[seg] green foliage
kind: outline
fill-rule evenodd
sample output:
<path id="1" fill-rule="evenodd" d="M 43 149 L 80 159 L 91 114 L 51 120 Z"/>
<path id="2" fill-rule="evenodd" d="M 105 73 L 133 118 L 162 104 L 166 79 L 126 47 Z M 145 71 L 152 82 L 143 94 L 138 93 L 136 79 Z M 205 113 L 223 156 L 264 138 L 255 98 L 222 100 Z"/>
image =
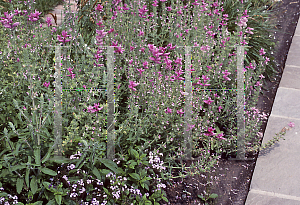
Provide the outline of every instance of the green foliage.
<path id="1" fill-rule="evenodd" d="M 252 32 L 255 33 L 249 38 L 249 42 L 247 46 L 252 46 L 244 50 L 247 51 L 246 60 L 245 58 L 246 63 L 252 62 L 254 60 L 257 64 L 259 61 L 259 52 L 261 48 L 264 48 L 266 52 L 266 55 L 270 60 L 266 66 L 263 75 L 265 76 L 264 83 L 267 79 L 272 80 L 278 72 L 274 69 L 276 69 L 276 61 L 273 56 L 273 52 L 275 49 L 275 44 L 272 36 L 274 31 L 278 32 L 280 30 L 275 28 L 276 22 L 273 22 L 270 20 L 272 17 L 277 15 L 272 9 L 276 4 L 280 4 L 279 2 L 275 2 L 272 0 L 251 0 L 245 1 L 242 5 L 240 1 L 232 0 L 222 0 L 224 3 L 224 14 L 228 14 L 228 31 L 232 33 L 237 32 L 238 24 L 237 26 L 238 9 L 243 11 L 247 10 L 248 19 L 247 26 L 254 29 Z"/>

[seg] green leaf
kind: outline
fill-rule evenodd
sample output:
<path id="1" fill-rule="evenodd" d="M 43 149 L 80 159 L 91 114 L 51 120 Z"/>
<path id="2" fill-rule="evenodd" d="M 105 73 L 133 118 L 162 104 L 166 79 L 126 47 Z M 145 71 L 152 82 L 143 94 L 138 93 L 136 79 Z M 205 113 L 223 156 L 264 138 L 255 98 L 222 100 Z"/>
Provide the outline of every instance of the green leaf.
<path id="1" fill-rule="evenodd" d="M 66 164 L 70 162 L 71 160 L 67 158 L 60 156 L 54 156 L 54 157 L 49 159 L 49 161 L 52 161 L 59 164 L 65 163 Z"/>
<path id="2" fill-rule="evenodd" d="M 18 177 L 16 186 L 17 190 L 17 193 L 20 194 L 22 190 L 24 181 L 24 179 L 20 178 L 19 179 Z"/>
<path id="3" fill-rule="evenodd" d="M 144 185 L 147 190 L 149 191 L 149 186 L 145 183 Z"/>
<path id="4" fill-rule="evenodd" d="M 29 187 L 29 175 L 30 169 L 28 168 L 26 169 L 25 180 L 27 187 Z"/>
<path id="5" fill-rule="evenodd" d="M 168 199 L 166 197 L 162 196 L 162 199 L 167 202 L 168 202 Z"/>
<path id="6" fill-rule="evenodd" d="M 131 148 L 131 152 L 136 158 L 137 160 L 139 157 L 139 155 L 137 151 Z"/>
<path id="7" fill-rule="evenodd" d="M 54 199 L 53 199 L 49 201 L 46 205 L 55 205 L 56 204 Z"/>
<path id="8" fill-rule="evenodd" d="M 62 200 L 62 195 L 55 195 L 55 199 L 58 204 L 60 205 Z"/>
<path id="9" fill-rule="evenodd" d="M 36 177 L 34 175 L 32 179 L 31 178 L 30 186 L 32 193 L 35 194 L 38 188 L 37 183 Z"/>
<path id="10" fill-rule="evenodd" d="M 208 197 L 214 199 L 218 197 L 218 195 L 216 194 L 212 194 Z"/>
<path id="11" fill-rule="evenodd" d="M 19 169 L 23 169 L 26 168 L 26 165 L 18 165 L 11 167 L 11 171 L 15 171 Z"/>
<path id="12" fill-rule="evenodd" d="M 40 148 L 35 148 L 34 151 L 35 163 L 40 166 L 41 165 L 40 154 Z"/>
<path id="13" fill-rule="evenodd" d="M 97 179 L 101 180 L 101 176 L 99 171 L 95 166 L 93 170 L 92 171 L 92 172 L 97 178 Z"/>
<path id="14" fill-rule="evenodd" d="M 82 154 L 80 158 L 76 164 L 76 166 L 74 167 L 79 168 L 80 163 L 83 161 L 86 155 L 86 153 Z"/>
<path id="15" fill-rule="evenodd" d="M 104 187 L 103 188 L 104 190 L 107 195 L 109 195 L 109 191 Z"/>
<path id="16" fill-rule="evenodd" d="M 43 183 L 42 183 L 46 189 L 49 188 L 50 184 L 49 182 L 43 181 Z"/>
<path id="17" fill-rule="evenodd" d="M 101 169 L 100 172 L 102 175 L 103 176 L 105 176 L 111 172 L 110 170 L 105 169 Z"/>
<path id="18" fill-rule="evenodd" d="M 34 203 L 32 204 L 34 205 L 43 205 L 43 201 L 38 201 Z"/>
<path id="19" fill-rule="evenodd" d="M 118 173 L 120 172 L 116 169 L 118 168 L 117 164 L 113 162 L 114 161 L 107 159 L 102 159 L 104 158 L 98 160 L 106 166 L 106 167 L 110 169 L 116 173 Z"/>
<path id="20" fill-rule="evenodd" d="M 39 168 L 41 172 L 43 172 L 45 174 L 53 176 L 56 176 L 58 174 L 56 172 L 48 168 L 44 167 L 43 168 Z"/>
<path id="21" fill-rule="evenodd" d="M 129 175 L 133 178 L 137 180 L 140 180 L 140 176 L 138 174 L 134 173 L 129 173 Z"/>
<path id="22" fill-rule="evenodd" d="M 44 163 L 48 160 L 51 155 L 53 149 L 52 146 L 54 145 L 49 145 L 52 147 L 49 148 L 47 153 L 42 160 L 42 163 Z"/>

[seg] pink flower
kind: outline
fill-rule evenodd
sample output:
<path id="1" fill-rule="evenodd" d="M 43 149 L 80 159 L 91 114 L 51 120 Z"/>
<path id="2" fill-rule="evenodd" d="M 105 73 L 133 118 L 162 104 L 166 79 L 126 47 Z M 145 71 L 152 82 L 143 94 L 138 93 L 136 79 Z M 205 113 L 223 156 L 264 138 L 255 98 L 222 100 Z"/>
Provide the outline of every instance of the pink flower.
<path id="1" fill-rule="evenodd" d="M 71 37 L 71 35 L 67 35 L 67 33 L 64 29 L 64 31 L 62 31 L 62 37 L 61 35 L 57 35 L 59 41 L 65 43 L 71 41 L 71 39 L 67 39 L 67 37 Z"/>
<path id="2" fill-rule="evenodd" d="M 216 134 L 212 132 L 215 130 L 215 129 L 211 127 L 209 129 L 208 127 L 208 132 L 210 133 L 204 133 L 204 135 L 209 136 L 213 136 Z"/>
<path id="3" fill-rule="evenodd" d="M 178 64 L 182 65 L 182 61 L 181 63 L 182 59 L 183 58 L 178 58 L 174 61 L 177 65 Z"/>
<path id="4" fill-rule="evenodd" d="M 260 52 L 259 50 L 260 54 L 260 55 L 264 55 L 265 53 L 263 48 L 261 48 Z"/>
<path id="5" fill-rule="evenodd" d="M 217 138 L 222 140 L 226 140 L 226 138 L 222 137 L 225 135 L 222 133 L 220 134 L 219 134 L 216 136 Z"/>
<path id="6" fill-rule="evenodd" d="M 181 114 L 179 115 L 184 114 L 184 112 L 181 108 L 180 110 L 177 110 L 177 114 Z"/>
<path id="7" fill-rule="evenodd" d="M 173 9 L 170 7 L 166 7 L 167 10 L 170 11 Z"/>
<path id="8" fill-rule="evenodd" d="M 219 112 L 221 112 L 222 107 L 220 105 L 218 108 Z"/>
<path id="9" fill-rule="evenodd" d="M 146 60 L 143 64 L 144 68 L 147 69 L 148 69 L 148 65 L 147 67 L 148 63 Z"/>
<path id="10" fill-rule="evenodd" d="M 246 22 L 248 21 L 247 17 L 242 17 L 240 21 L 237 25 L 241 27 L 246 27 L 247 26 Z"/>
<path id="11" fill-rule="evenodd" d="M 129 10 L 129 8 L 127 8 L 127 4 L 124 4 L 123 10 L 126 11 L 124 10 Z"/>
<path id="12" fill-rule="evenodd" d="M 97 11 L 104 11 L 102 10 L 103 8 L 104 7 L 100 4 L 98 4 L 96 8 Z"/>
<path id="13" fill-rule="evenodd" d="M 144 36 L 144 32 L 142 31 L 140 31 L 138 35 L 139 36 Z"/>
<path id="14" fill-rule="evenodd" d="M 129 86 L 128 87 L 134 91 L 135 91 L 137 90 L 133 87 L 137 87 L 136 86 L 140 84 L 138 83 L 136 83 L 132 81 L 129 81 Z"/>
<path id="15" fill-rule="evenodd" d="M 168 113 L 172 113 L 172 109 L 168 108 L 167 109 L 165 112 Z"/>
<path id="16" fill-rule="evenodd" d="M 211 105 L 212 102 L 215 102 L 212 100 L 211 99 L 209 96 L 209 100 L 204 100 L 205 103 Z"/>
<path id="17" fill-rule="evenodd" d="M 50 82 L 47 83 L 46 81 L 43 85 L 48 88 L 50 84 Z"/>
<path id="18" fill-rule="evenodd" d="M 291 121 L 288 125 L 292 128 L 296 125 L 292 122 Z"/>
<path id="19" fill-rule="evenodd" d="M 137 69 L 140 73 L 141 76 L 142 74 L 142 72 L 146 70 L 141 69 Z"/>
<path id="20" fill-rule="evenodd" d="M 250 30 L 254 30 L 254 28 L 251 28 L 249 26 L 245 32 L 251 34 L 255 34 Z"/>

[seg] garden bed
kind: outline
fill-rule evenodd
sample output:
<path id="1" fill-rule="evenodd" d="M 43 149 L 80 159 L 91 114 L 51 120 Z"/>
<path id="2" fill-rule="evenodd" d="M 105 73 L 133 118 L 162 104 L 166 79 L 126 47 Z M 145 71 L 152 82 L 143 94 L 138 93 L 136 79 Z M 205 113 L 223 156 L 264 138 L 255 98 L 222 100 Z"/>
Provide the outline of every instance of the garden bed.
<path id="1" fill-rule="evenodd" d="M 208 181 L 213 181 L 213 183 L 210 187 L 209 193 L 214 193 L 218 195 L 214 202 L 219 205 L 226 205 L 231 204 L 240 205 L 244 205 L 248 194 L 252 176 L 255 166 L 258 154 L 251 156 L 247 156 L 250 158 L 255 156 L 255 160 L 243 161 L 228 160 L 228 156 L 223 156 L 216 167 L 212 172 L 200 175 L 189 176 L 182 180 L 182 178 L 173 179 L 175 186 L 167 185 L 165 189 L 169 203 L 161 201 L 160 204 L 170 204 L 174 205 L 179 204 L 202 204 L 198 196 L 196 196 L 202 194 L 205 189 L 204 184 Z M 273 16 L 271 20 L 277 22 L 276 28 L 281 30 L 278 32 L 274 32 L 276 45 L 276 49 L 274 52 L 274 56 L 277 61 L 276 71 L 279 72 L 274 80 L 267 80 L 263 87 L 268 90 L 263 90 L 263 96 L 261 93 L 260 95 L 257 107 L 261 112 L 265 112 L 269 117 L 284 68 L 287 56 L 299 17 L 299 11 L 300 1 L 296 0 L 292 2 L 289 0 L 282 0 L 279 5 L 273 9 L 272 14 L 278 12 L 278 15 Z M 261 132 L 264 134 L 268 120 L 261 125 Z M 175 170 L 173 174 L 174 176 L 178 176 L 179 170 Z M 187 167 L 191 165 L 191 161 L 185 162 Z M 210 175 L 213 179 L 207 180 Z"/>

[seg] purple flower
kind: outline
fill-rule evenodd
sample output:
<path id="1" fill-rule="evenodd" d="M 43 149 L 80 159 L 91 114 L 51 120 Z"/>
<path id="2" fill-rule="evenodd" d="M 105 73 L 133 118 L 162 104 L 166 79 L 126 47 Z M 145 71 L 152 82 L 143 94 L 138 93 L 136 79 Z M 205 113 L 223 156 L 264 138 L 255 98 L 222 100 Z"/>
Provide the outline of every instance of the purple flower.
<path id="1" fill-rule="evenodd" d="M 227 139 L 223 137 L 224 135 L 222 132 L 220 135 L 219 133 L 216 137 L 222 140 L 226 140 Z"/>
<path id="2" fill-rule="evenodd" d="M 141 69 L 137 69 L 140 73 L 141 76 L 142 74 L 142 72 L 146 70 Z"/>
<path id="3" fill-rule="evenodd" d="M 245 17 L 243 16 L 240 21 L 237 25 L 241 27 L 246 27 L 247 26 L 246 22 L 248 21 L 247 17 Z"/>
<path id="4" fill-rule="evenodd" d="M 292 128 L 296 125 L 292 122 L 291 121 L 288 125 Z"/>
<path id="5" fill-rule="evenodd" d="M 0 21 L 4 27 L 8 28 L 12 28 L 16 27 L 20 24 L 19 22 L 13 23 L 12 19 L 14 15 L 15 14 L 9 15 L 8 12 L 4 12 L 5 17 L 2 17 L 0 18 L 4 20 L 0 20 Z"/>
<path id="6" fill-rule="evenodd" d="M 123 10 L 129 10 L 129 8 L 127 8 L 127 4 L 124 4 Z"/>
<path id="7" fill-rule="evenodd" d="M 251 28 L 249 26 L 245 32 L 251 34 L 255 34 L 250 30 L 254 30 L 254 28 Z"/>
<path id="8" fill-rule="evenodd" d="M 260 55 L 264 55 L 266 53 L 262 47 L 260 51 L 259 50 L 260 54 Z"/>
<path id="9" fill-rule="evenodd" d="M 147 69 L 148 69 L 148 65 L 147 67 L 148 63 L 146 60 L 143 64 L 144 68 Z"/>
<path id="10" fill-rule="evenodd" d="M 208 100 L 204 100 L 204 101 L 206 104 L 211 105 L 212 101 L 213 102 L 215 101 L 211 100 L 210 96 Z"/>
<path id="11" fill-rule="evenodd" d="M 96 37 L 98 41 L 98 38 L 101 38 L 106 37 L 104 36 L 108 33 L 103 31 L 105 30 L 97 30 L 96 28 L 96 31 L 98 35 Z"/>
<path id="12" fill-rule="evenodd" d="M 50 82 L 47 83 L 46 81 L 43 85 L 48 88 L 50 84 Z"/>
<path id="13" fill-rule="evenodd" d="M 57 35 L 59 41 L 65 43 L 71 41 L 71 39 L 67 39 L 67 37 L 71 37 L 71 35 L 67 35 L 67 33 L 64 29 L 64 31 L 62 31 L 62 37 L 61 35 Z"/>
<path id="14" fill-rule="evenodd" d="M 170 11 L 173 9 L 170 7 L 166 7 L 167 10 Z"/>
<path id="15" fill-rule="evenodd" d="M 182 61 L 181 63 L 182 59 L 183 58 L 178 58 L 174 61 L 177 65 L 178 64 L 182 65 Z"/>
<path id="16" fill-rule="evenodd" d="M 105 27 L 101 25 L 104 24 L 100 21 L 97 23 L 96 23 L 100 28 L 103 27 Z"/>
<path id="17" fill-rule="evenodd" d="M 52 24 L 51 23 L 51 18 L 49 17 L 48 16 L 46 22 L 48 25 L 49 28 Z"/>
<path id="18" fill-rule="evenodd" d="M 35 13 L 31 13 L 29 16 L 29 19 L 28 20 L 33 22 L 38 20 L 39 19 L 39 15 L 42 13 L 35 10 Z"/>
<path id="19" fill-rule="evenodd" d="M 221 112 L 222 107 L 220 105 L 218 108 L 219 112 Z"/>
<path id="20" fill-rule="evenodd" d="M 98 4 L 96 8 L 96 10 L 101 12 L 102 10 L 103 12 L 102 8 L 103 10 L 103 6 L 100 4 Z"/>
<path id="21" fill-rule="evenodd" d="M 165 112 L 168 113 L 172 113 L 172 109 L 168 108 L 167 109 Z"/>
<path id="22" fill-rule="evenodd" d="M 147 11 L 147 7 L 145 4 L 142 9 L 139 9 L 139 13 L 140 15 L 144 15 L 148 10 Z"/>
<path id="23" fill-rule="evenodd" d="M 136 83 L 132 81 L 129 81 L 129 86 L 128 87 L 134 91 L 135 91 L 137 90 L 133 87 L 137 87 L 136 86 L 140 84 L 138 83 Z"/>

